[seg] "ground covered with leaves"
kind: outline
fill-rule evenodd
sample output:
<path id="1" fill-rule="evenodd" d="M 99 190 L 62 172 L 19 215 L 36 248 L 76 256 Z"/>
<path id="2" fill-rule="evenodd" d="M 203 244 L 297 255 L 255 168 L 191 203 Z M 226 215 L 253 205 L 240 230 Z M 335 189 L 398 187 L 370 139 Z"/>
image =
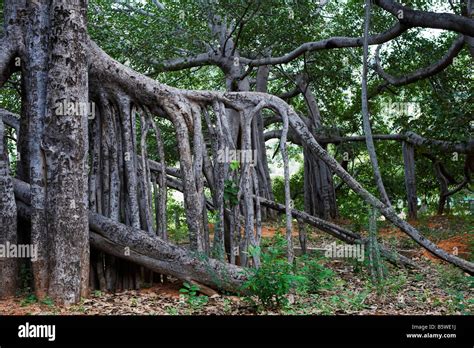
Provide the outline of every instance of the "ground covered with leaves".
<path id="1" fill-rule="evenodd" d="M 281 226 L 266 226 L 262 269 L 245 286 L 253 295 L 239 297 L 231 294 L 219 294 L 209 297 L 201 294 L 198 287 L 169 277 L 162 283 L 150 285 L 140 290 L 113 293 L 93 292 L 90 297 L 71 307 L 59 307 L 47 299 L 39 301 L 31 294 L 25 293 L 13 299 L 0 301 L 0 314 L 9 315 L 245 315 L 330 315 L 336 314 L 363 315 L 474 315 L 474 278 L 461 271 L 434 258 L 415 244 L 398 230 L 381 225 L 380 236 L 382 243 L 396 248 L 412 258 L 421 266 L 421 270 L 407 270 L 384 264 L 386 276 L 380 283 L 374 284 L 369 275 L 366 262 L 359 262 L 354 259 L 327 259 L 318 249 L 334 241 L 322 232 L 308 229 L 309 245 L 313 254 L 297 258 L 297 263 L 293 270 L 282 257 L 284 239 L 277 234 Z M 474 250 L 472 218 L 451 217 L 421 218 L 417 225 L 427 236 L 449 252 L 455 252 L 468 259 L 472 259 Z"/>

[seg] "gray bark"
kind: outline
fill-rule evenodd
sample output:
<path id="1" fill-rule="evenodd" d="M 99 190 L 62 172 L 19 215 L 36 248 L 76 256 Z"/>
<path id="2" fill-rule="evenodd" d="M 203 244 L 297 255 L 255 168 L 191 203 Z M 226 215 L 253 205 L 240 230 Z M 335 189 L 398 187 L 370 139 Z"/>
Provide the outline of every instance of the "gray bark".
<path id="1" fill-rule="evenodd" d="M 167 196 L 167 190 L 166 171 L 161 171 L 158 175 L 159 191 L 155 190 L 155 194 L 156 216 L 156 229 L 158 236 L 167 241 L 168 236 L 167 229 L 167 214 L 166 210 Z M 157 144 L 157 151 L 159 156 L 160 164 L 161 168 L 166 168 L 164 146 L 160 130 L 151 116 L 150 115 L 150 120 L 155 136 Z M 149 165 L 151 170 L 151 164 L 149 160 Z"/>
<path id="2" fill-rule="evenodd" d="M 50 5 L 49 12 L 51 27 L 49 34 L 50 39 L 47 94 L 45 125 L 45 131 L 42 138 L 42 145 L 45 153 L 46 177 L 45 207 L 49 244 L 49 281 L 48 296 L 61 303 L 69 304 L 78 302 L 82 296 L 87 296 L 89 281 L 89 239 L 87 196 L 86 162 L 87 158 L 87 116 L 75 113 L 71 115 L 58 115 L 57 104 L 64 101 L 78 103 L 83 106 L 88 103 L 88 88 L 86 12 L 86 3 L 81 1 L 72 1 L 66 4 L 58 0 L 53 0 Z"/>
<path id="3" fill-rule="evenodd" d="M 257 150 L 256 169 L 258 180 L 258 195 L 271 200 L 274 199 L 271 184 L 270 172 L 268 165 L 264 135 L 264 129 L 262 113 L 258 112 L 252 121 L 252 138 L 253 148 Z M 270 70 L 268 66 L 262 66 L 258 68 L 255 91 L 260 92 L 267 93 L 267 87 L 269 74 Z M 271 218 L 272 211 L 267 211 L 264 209 L 261 211 L 262 219 L 266 219 L 269 213 Z"/>
<path id="4" fill-rule="evenodd" d="M 404 165 L 405 173 L 405 186 L 407 194 L 408 210 L 408 217 L 411 219 L 417 219 L 417 198 L 416 187 L 415 164 L 415 155 L 414 146 L 403 141 L 402 145 L 402 149 Z"/>
<path id="5" fill-rule="evenodd" d="M 133 140 L 133 130 L 135 126 L 135 122 L 132 121 L 132 114 L 130 98 L 126 95 L 120 94 L 117 98 L 117 103 L 119 106 L 119 111 L 123 140 L 123 156 L 124 170 L 127 190 L 125 194 L 126 206 L 126 224 L 136 228 L 140 228 L 140 214 L 138 200 L 138 188 L 137 169 L 135 165 L 136 149 Z"/>
<path id="6" fill-rule="evenodd" d="M 22 54 L 22 74 L 25 86 L 22 109 L 22 117 L 27 125 L 27 129 L 19 135 L 27 141 L 28 153 L 21 153 L 22 157 L 27 160 L 26 166 L 28 170 L 28 178 L 32 186 L 32 208 L 31 231 L 31 243 L 38 246 L 38 258 L 32 261 L 35 293 L 38 298 L 42 298 L 47 295 L 49 283 L 49 255 L 50 244 L 45 211 L 45 197 L 42 189 L 46 183 L 46 167 L 44 150 L 41 146 L 46 113 L 46 103 L 48 68 L 48 38 L 43 34 L 50 28 L 50 19 L 49 8 L 45 1 L 38 3 L 28 2 L 29 18 L 26 28 L 25 43 L 25 50 Z"/>
<path id="7" fill-rule="evenodd" d="M 8 155 L 4 145 L 4 126 L 2 120 L 0 120 L 0 207 L 0 245 L 7 246 L 9 243 L 14 246 L 18 244 L 17 228 L 17 208 L 15 202 L 12 180 L 10 176 L 7 157 Z M 15 296 L 18 289 L 19 277 L 18 271 L 19 269 L 18 259 L 12 258 L 0 257 L 0 298 Z"/>

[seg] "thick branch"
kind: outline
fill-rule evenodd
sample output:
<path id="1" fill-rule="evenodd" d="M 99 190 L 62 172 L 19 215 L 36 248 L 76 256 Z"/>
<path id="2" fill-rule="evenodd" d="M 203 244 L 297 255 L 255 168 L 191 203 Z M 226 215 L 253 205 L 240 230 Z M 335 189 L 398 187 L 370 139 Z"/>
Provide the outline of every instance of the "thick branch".
<path id="1" fill-rule="evenodd" d="M 217 63 L 217 56 L 213 53 L 202 53 L 197 55 L 193 56 L 178 58 L 162 61 L 153 60 L 150 62 L 154 67 L 154 72 L 176 71 L 186 69 L 208 65 L 215 64 Z"/>
<path id="2" fill-rule="evenodd" d="M 287 63 L 297 58 L 306 53 L 326 49 L 356 47 L 361 47 L 363 44 L 363 38 L 361 37 L 356 38 L 346 37 L 333 37 L 319 41 L 304 43 L 294 50 L 280 57 L 271 57 L 253 60 L 245 58 L 241 58 L 241 62 L 250 66 L 253 67 L 264 65 L 274 65 Z M 389 41 L 403 34 L 409 27 L 398 22 L 385 32 L 370 36 L 368 40 L 369 45 L 378 45 Z"/>
<path id="3" fill-rule="evenodd" d="M 16 45 L 12 44 L 8 36 L 3 38 L 0 42 L 0 88 L 7 81 L 11 74 L 13 70 L 12 62 L 13 64 L 13 58 L 15 54 L 17 49 Z"/>
<path id="4" fill-rule="evenodd" d="M 398 18 L 402 24 L 412 27 L 419 27 L 441 29 L 455 31 L 470 36 L 474 36 L 474 20 L 458 15 L 447 13 L 438 13 L 425 11 L 415 10 L 409 8 L 391 0 L 375 0 L 375 3 L 382 8 Z"/>
<path id="5" fill-rule="evenodd" d="M 0 108 L 0 117 L 4 123 L 10 127 L 15 129 L 17 133 L 18 134 L 20 127 L 20 116 L 7 110 L 2 108 Z"/>
<path id="6" fill-rule="evenodd" d="M 409 74 L 399 77 L 388 74 L 382 67 L 380 61 L 379 52 L 380 46 L 378 47 L 373 68 L 381 77 L 389 83 L 395 86 L 403 86 L 434 75 L 442 71 L 452 64 L 453 60 L 460 52 L 464 44 L 465 37 L 460 34 L 453 43 L 445 55 L 441 59 L 427 67 L 419 69 Z"/>

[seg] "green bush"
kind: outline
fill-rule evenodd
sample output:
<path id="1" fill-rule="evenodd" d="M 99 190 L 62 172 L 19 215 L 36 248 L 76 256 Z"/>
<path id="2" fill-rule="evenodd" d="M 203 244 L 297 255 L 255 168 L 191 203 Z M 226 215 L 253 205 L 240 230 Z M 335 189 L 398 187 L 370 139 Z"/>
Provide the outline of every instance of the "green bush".
<path id="1" fill-rule="evenodd" d="M 203 295 L 199 295 L 198 293 L 200 289 L 197 285 L 186 282 L 185 283 L 184 281 L 183 286 L 179 291 L 183 295 L 191 309 L 196 310 L 201 310 L 208 302 L 208 297 Z"/>
<path id="2" fill-rule="evenodd" d="M 279 308 L 287 304 L 287 300 L 286 296 L 291 289 L 303 283 L 306 279 L 299 275 L 293 274 L 293 265 L 288 262 L 286 258 L 284 245 L 282 241 L 283 236 L 277 236 L 273 238 L 274 243 L 261 255 L 261 268 L 248 270 L 249 274 L 248 279 L 243 286 L 243 290 L 258 298 L 259 304 L 266 308 Z"/>
<path id="3" fill-rule="evenodd" d="M 299 275 L 305 279 L 301 287 L 302 290 L 309 293 L 316 293 L 322 289 L 328 289 L 333 287 L 334 272 L 330 269 L 321 264 L 322 260 L 320 258 L 312 257 L 305 255 L 299 259 L 296 265 Z"/>
<path id="4" fill-rule="evenodd" d="M 37 297 L 33 294 L 30 294 L 21 300 L 20 305 L 21 306 L 23 307 L 31 305 L 37 303 L 38 301 Z"/>

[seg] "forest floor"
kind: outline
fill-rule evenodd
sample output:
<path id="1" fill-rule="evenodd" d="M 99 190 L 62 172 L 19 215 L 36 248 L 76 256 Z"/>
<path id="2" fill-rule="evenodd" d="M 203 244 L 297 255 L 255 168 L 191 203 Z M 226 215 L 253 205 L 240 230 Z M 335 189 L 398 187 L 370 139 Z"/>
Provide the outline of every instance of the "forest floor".
<path id="1" fill-rule="evenodd" d="M 184 297 L 180 291 L 183 286 L 182 282 L 171 278 L 164 283 L 156 284 L 140 290 L 106 293 L 98 291 L 93 292 L 89 298 L 82 300 L 80 304 L 69 307 L 56 306 L 49 300 L 38 301 L 33 295 L 23 295 L 13 299 L 0 301 L 0 314 L 7 315 L 258 315 L 303 315 L 307 314 L 322 315 L 344 314 L 361 315 L 439 315 L 474 314 L 474 289 L 473 278 L 453 267 L 445 264 L 424 251 L 409 238 L 397 229 L 381 225 L 379 232 L 383 243 L 393 246 L 422 266 L 422 270 L 413 271 L 387 266 L 388 275 L 381 285 L 375 286 L 371 282 L 366 266 L 352 259 L 322 259 L 324 266 L 332 270 L 333 274 L 330 285 L 314 293 L 296 292 L 287 296 L 287 304 L 279 309 L 269 309 L 255 304 L 255 299 L 226 295 L 215 295 L 210 298 L 203 296 Z M 462 257 L 472 260 L 474 253 L 473 219 L 450 216 L 436 216 L 418 220 L 416 224 L 420 231 L 448 252 L 456 252 Z M 309 247 L 316 248 L 332 243 L 333 239 L 326 234 L 308 228 L 308 237 Z M 262 234 L 270 240 L 283 226 L 266 226 Z M 348 221 L 338 221 L 347 225 Z"/>

